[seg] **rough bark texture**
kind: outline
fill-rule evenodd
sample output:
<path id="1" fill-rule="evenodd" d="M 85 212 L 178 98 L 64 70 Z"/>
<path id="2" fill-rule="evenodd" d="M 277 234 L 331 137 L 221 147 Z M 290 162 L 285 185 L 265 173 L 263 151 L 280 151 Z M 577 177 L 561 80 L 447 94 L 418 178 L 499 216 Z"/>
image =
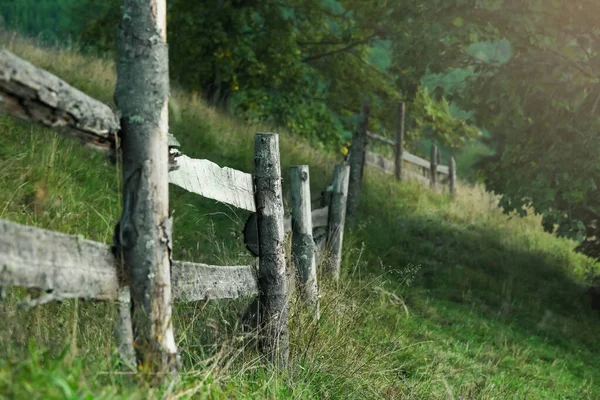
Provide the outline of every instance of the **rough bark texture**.
<path id="1" fill-rule="evenodd" d="M 318 287 L 316 270 L 315 249 L 315 245 L 313 239 L 313 229 L 311 209 L 310 182 L 309 167 L 306 165 L 292 167 L 290 171 L 292 214 L 292 259 L 295 265 L 303 298 L 309 303 L 316 307 L 317 319 L 319 314 L 318 301 Z"/>
<path id="2" fill-rule="evenodd" d="M 259 317 L 261 333 L 260 345 L 262 349 L 272 361 L 283 367 L 287 365 L 289 353 L 288 320 L 288 293 L 285 257 L 284 252 L 284 217 L 278 135 L 274 134 L 259 133 L 255 137 L 255 176 L 257 219 L 259 242 Z"/>
<path id="3" fill-rule="evenodd" d="M 183 302 L 216 299 L 231 299 L 254 296 L 258 293 L 257 275 L 254 267 L 248 266 L 211 266 L 202 264 L 187 262 L 174 262 L 172 275 L 173 295 L 178 302 Z"/>
<path id="4" fill-rule="evenodd" d="M 124 192 L 123 199 L 123 211 L 117 231 L 118 243 L 131 281 L 132 313 L 134 340 L 138 360 L 147 370 L 158 373 L 157 377 L 164 377 L 163 373 L 174 371 L 177 365 L 177 353 L 172 324 L 172 298 L 170 277 L 171 257 L 171 221 L 169 217 L 168 186 L 168 98 L 169 90 L 168 51 L 166 41 L 166 0 L 123 0 L 118 42 L 117 77 L 115 100 L 121 112 L 121 132 Z"/>
<path id="5" fill-rule="evenodd" d="M 396 138 L 394 150 L 395 150 L 395 175 L 397 180 L 402 181 L 403 158 L 403 146 L 405 127 L 405 103 L 400 103 L 398 112 L 396 128 Z"/>
<path id="6" fill-rule="evenodd" d="M 28 302 L 32 305 L 70 298 L 105 300 L 112 301 L 122 299 L 123 291 L 129 283 L 118 276 L 115 257 L 109 245 L 87 240 L 80 237 L 19 224 L 0 219 L 0 286 L 15 286 L 40 289 L 46 293 L 41 298 Z M 255 295 L 259 292 L 255 268 L 251 266 L 213 266 L 190 262 L 174 261 L 172 273 L 173 293 L 176 300 L 184 302 L 211 299 L 228 299 Z"/>
<path id="7" fill-rule="evenodd" d="M 250 174 L 226 167 L 221 168 L 216 164 L 208 160 L 203 160 L 193 159 L 183 155 L 177 158 L 178 169 L 169 173 L 169 182 L 196 194 L 241 208 L 250 211 L 254 212 L 255 208 L 253 179 Z"/>
<path id="8" fill-rule="evenodd" d="M 131 316 L 131 296 L 129 287 L 120 287 L 118 296 L 119 310 L 119 316 L 114 331 L 117 348 L 122 361 L 128 369 L 135 371 L 136 361 L 136 356 L 133 343 L 134 343 Z"/>
<path id="9" fill-rule="evenodd" d="M 350 167 L 346 165 L 336 165 L 334 172 L 333 189 L 329 217 L 328 243 L 329 253 L 329 260 L 327 264 L 327 275 L 336 281 L 339 280 L 341 268 L 343 239 L 346 214 Z"/>
<path id="10" fill-rule="evenodd" d="M 438 155 L 437 157 L 438 151 L 437 146 L 433 145 L 431 148 L 430 169 L 430 185 L 434 190 L 436 187 L 437 183 L 437 179 Z"/>
<path id="11" fill-rule="evenodd" d="M 454 197 L 456 193 L 456 165 L 454 157 L 451 157 L 449 167 L 449 175 L 448 184 L 449 192 L 452 197 Z"/>
<path id="12" fill-rule="evenodd" d="M 365 149 L 367 137 L 367 133 L 369 114 L 369 106 L 364 103 L 362 110 L 359 125 L 353 134 L 352 146 L 349 161 L 350 169 L 350 173 L 348 193 L 348 208 L 347 212 L 349 219 L 354 217 L 357 211 L 360 195 L 362 180 L 362 176 L 365 159 Z"/>
<path id="13" fill-rule="evenodd" d="M 106 105 L 92 98 L 46 71 L 35 66 L 11 53 L 3 48 L 0 52 L 0 110 L 23 119 L 40 123 L 67 136 L 73 137 L 84 145 L 106 152 L 113 152 L 115 148 L 115 136 L 119 130 L 119 122 L 113 111 Z"/>
<path id="14" fill-rule="evenodd" d="M 114 257 L 109 246 L 99 243 L 86 240 L 81 237 L 45 230 L 0 219 L 0 286 L 18 286 L 28 288 L 39 288 L 46 293 L 39 298 L 33 301 L 32 305 L 49 301 L 73 298 L 108 300 L 117 300 L 119 285 Z"/>

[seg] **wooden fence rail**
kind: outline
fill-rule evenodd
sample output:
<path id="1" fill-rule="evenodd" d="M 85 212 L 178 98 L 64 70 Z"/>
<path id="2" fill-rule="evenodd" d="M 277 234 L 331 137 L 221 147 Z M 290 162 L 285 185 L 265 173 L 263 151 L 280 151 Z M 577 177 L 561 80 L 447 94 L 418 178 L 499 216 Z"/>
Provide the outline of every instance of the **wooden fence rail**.
<path id="1" fill-rule="evenodd" d="M 45 292 L 41 297 L 30 301 L 30 305 L 40 304 L 71 298 L 102 300 L 118 300 L 119 287 L 124 284 L 125 276 L 119 276 L 118 264 L 111 246 L 85 239 L 77 235 L 71 235 L 19 224 L 5 220 L 0 220 L 0 287 L 14 286 L 40 289 Z M 229 299 L 257 295 L 258 289 L 255 267 L 249 266 L 216 266 L 174 260 L 171 274 L 174 298 L 183 302 L 213 299 Z"/>

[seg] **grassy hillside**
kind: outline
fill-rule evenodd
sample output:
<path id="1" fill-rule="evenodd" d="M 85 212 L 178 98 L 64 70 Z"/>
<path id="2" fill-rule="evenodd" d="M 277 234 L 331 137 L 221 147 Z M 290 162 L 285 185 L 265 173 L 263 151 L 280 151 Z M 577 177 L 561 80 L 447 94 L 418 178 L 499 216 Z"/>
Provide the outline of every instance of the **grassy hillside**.
<path id="1" fill-rule="evenodd" d="M 167 388 L 141 387 L 134 374 L 119 372 L 112 336 L 116 305 L 73 300 L 26 310 L 16 307 L 25 291 L 10 288 L 0 306 L 0 398 L 128 398 L 242 398 L 507 399 L 600 399 L 600 346 L 596 338 L 600 327 L 600 317 L 589 309 L 583 281 L 598 268 L 593 261 L 571 251 L 575 244 L 543 233 L 536 218 L 508 218 L 495 209 L 495 199 L 478 187 L 461 186 L 456 202 L 414 184 L 400 184 L 368 169 L 359 225 L 346 236 L 342 284 L 335 288 L 323 285 L 322 319 L 316 326 L 292 299 L 291 332 L 292 351 L 289 371 L 277 371 L 265 365 L 235 325 L 248 300 L 188 304 L 175 307 L 175 328 L 184 366 L 181 380 Z M 102 156 L 89 152 L 47 130 L 0 115 L 0 218 L 83 236 L 109 243 L 119 211 L 119 173 Z M 175 258 L 222 264 L 249 262 L 240 234 L 246 214 L 171 187 L 171 206 L 174 211 Z M 195 93 L 174 92 L 170 125 L 186 154 L 251 172 L 253 133 L 273 128 L 241 125 L 206 107 Z M 111 61 L 87 58 L 66 50 L 40 49 L 16 37 L 4 35 L 0 39 L 10 50 L 61 77 L 95 97 L 111 103 L 115 77 Z M 318 195 L 330 178 L 336 156 L 313 149 L 309 143 L 281 131 L 281 149 L 284 174 L 292 164 L 310 164 L 313 193 Z"/>

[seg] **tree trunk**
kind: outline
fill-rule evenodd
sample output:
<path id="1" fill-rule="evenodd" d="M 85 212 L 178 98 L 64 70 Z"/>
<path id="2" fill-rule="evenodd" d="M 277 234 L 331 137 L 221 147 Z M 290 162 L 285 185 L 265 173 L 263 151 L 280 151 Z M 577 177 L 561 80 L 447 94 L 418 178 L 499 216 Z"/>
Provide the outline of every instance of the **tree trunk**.
<path id="1" fill-rule="evenodd" d="M 347 214 L 349 219 L 353 218 L 357 212 L 361 188 L 362 182 L 362 176 L 364 165 L 365 148 L 367 137 L 367 131 L 369 115 L 369 106 L 365 103 L 362 110 L 359 125 L 353 135 L 350 158 L 349 161 L 350 169 L 350 173 L 347 204 L 348 205 Z"/>
<path id="2" fill-rule="evenodd" d="M 307 302 L 316 308 L 317 319 L 319 313 L 317 276 L 316 272 L 315 245 L 313 239 L 313 229 L 311 207 L 309 166 L 305 165 L 292 167 L 290 172 L 292 212 L 292 259 L 296 267 L 300 283 L 302 295 Z"/>
<path id="3" fill-rule="evenodd" d="M 255 192 L 259 241 L 259 316 L 261 340 L 260 345 L 264 353 L 281 367 L 287 366 L 289 354 L 288 319 L 288 289 L 284 248 L 284 217 L 280 162 L 278 134 L 259 133 L 255 137 Z"/>
<path id="4" fill-rule="evenodd" d="M 168 50 L 166 40 L 166 0 L 123 0 L 118 42 L 117 79 L 115 100 L 121 112 L 121 133 L 123 165 L 123 211 L 116 232 L 116 243 L 121 252 L 131 284 L 133 333 L 138 362 L 143 369 L 164 377 L 164 373 L 177 370 L 177 353 L 172 324 L 172 298 L 170 277 L 172 236 L 168 197 L 168 97 L 169 93 Z"/>

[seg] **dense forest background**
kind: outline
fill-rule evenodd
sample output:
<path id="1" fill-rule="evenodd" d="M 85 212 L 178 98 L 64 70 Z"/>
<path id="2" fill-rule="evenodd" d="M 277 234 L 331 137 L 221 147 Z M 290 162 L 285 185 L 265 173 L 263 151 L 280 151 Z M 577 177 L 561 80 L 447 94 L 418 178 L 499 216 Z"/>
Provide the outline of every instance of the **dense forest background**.
<path id="1" fill-rule="evenodd" d="M 465 180 L 483 179 L 488 188 L 502 195 L 500 205 L 508 212 L 542 214 L 545 229 L 578 239 L 584 252 L 597 258 L 600 254 L 600 193 L 600 150 L 599 119 L 595 117 L 600 101 L 600 28 L 597 24 L 600 6 L 595 0 L 564 1 L 513 0 L 338 0 L 210 0 L 199 2 L 172 0 L 168 2 L 171 73 L 175 85 L 197 92 L 210 104 L 239 117 L 308 137 L 315 145 L 334 149 L 346 143 L 355 127 L 360 106 L 365 101 L 371 105 L 371 130 L 392 136 L 398 102 L 407 102 L 409 119 L 405 147 L 423 155 L 432 141 L 443 147 L 443 155 L 459 154 L 459 173 Z M 119 0 L 0 0 L 3 25 L 52 44 L 74 45 L 83 51 L 111 57 L 115 50 L 116 25 L 119 13 Z"/>

